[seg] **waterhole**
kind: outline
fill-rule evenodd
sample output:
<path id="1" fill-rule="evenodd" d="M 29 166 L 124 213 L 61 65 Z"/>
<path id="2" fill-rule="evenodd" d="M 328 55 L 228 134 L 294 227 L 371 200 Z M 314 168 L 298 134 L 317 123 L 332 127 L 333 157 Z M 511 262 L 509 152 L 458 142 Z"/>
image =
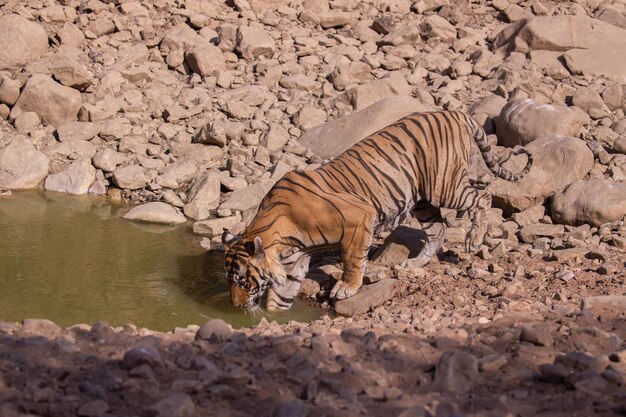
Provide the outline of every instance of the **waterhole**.
<path id="1" fill-rule="evenodd" d="M 163 331 L 190 324 L 200 324 L 212 318 L 221 318 L 236 327 L 255 325 L 260 319 L 230 305 L 227 285 L 223 273 L 223 252 L 205 252 L 200 245 L 200 238 L 192 234 L 190 223 L 175 227 L 152 225 L 127 221 L 121 218 L 128 208 L 107 203 L 104 199 L 84 196 L 77 197 L 54 193 L 20 192 L 8 197 L 0 197 L 0 321 L 17 321 L 27 318 L 47 318 L 62 326 L 103 321 L 115 326 L 132 323 L 138 326 Z M 298 299 L 288 312 L 266 314 L 267 319 L 285 323 L 290 320 L 309 321 L 319 317 L 321 311 Z"/>

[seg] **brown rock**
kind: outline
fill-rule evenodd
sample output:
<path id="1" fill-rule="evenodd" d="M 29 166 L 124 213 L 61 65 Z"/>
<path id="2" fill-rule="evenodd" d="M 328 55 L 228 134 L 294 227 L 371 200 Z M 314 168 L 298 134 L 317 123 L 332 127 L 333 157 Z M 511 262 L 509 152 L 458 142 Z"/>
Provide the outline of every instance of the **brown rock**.
<path id="1" fill-rule="evenodd" d="M 364 285 L 353 297 L 335 301 L 334 306 L 336 313 L 345 316 L 352 316 L 366 313 L 371 308 L 375 307 L 394 297 L 397 292 L 401 289 L 403 285 L 400 281 L 392 279 L 385 279 L 369 285 Z"/>
<path id="2" fill-rule="evenodd" d="M 518 210 L 523 210 L 540 203 L 553 194 L 571 183 L 584 177 L 593 167 L 593 154 L 582 140 L 573 137 L 555 136 L 547 136 L 534 141 L 526 147 L 533 155 L 534 163 L 529 173 L 520 182 L 514 183 L 500 179 L 495 179 L 487 188 L 493 195 L 494 206 L 502 209 L 509 213 Z M 526 157 L 517 156 L 503 166 L 513 172 L 519 172 L 526 164 Z"/>
<path id="3" fill-rule="evenodd" d="M 40 115 L 43 121 L 55 127 L 75 120 L 82 103 L 81 94 L 77 90 L 61 85 L 48 76 L 36 74 L 31 76 L 26 83 L 22 92 L 11 112 L 11 117 L 16 118 L 23 112 L 28 111 L 32 111 Z"/>
<path id="4" fill-rule="evenodd" d="M 500 144 L 510 147 L 517 145 L 525 145 L 541 137 L 552 135 L 577 136 L 583 124 L 589 124 L 589 118 L 579 109 L 564 106 L 539 103 L 530 99 L 520 99 L 509 101 L 495 121 L 496 131 Z"/>
<path id="5" fill-rule="evenodd" d="M 204 77 L 212 75 L 217 71 L 226 69 L 226 63 L 225 58 L 220 49 L 216 46 L 208 44 L 210 45 L 195 46 L 193 50 L 185 55 L 185 60 L 193 72 L 194 72 Z"/>
<path id="6" fill-rule="evenodd" d="M 48 50 L 48 37 L 43 27 L 37 23 L 30 21 L 24 17 L 16 14 L 6 14 L 0 17 L 0 69 L 8 69 L 25 65 L 38 59 Z"/>
<path id="7" fill-rule="evenodd" d="M 577 181 L 552 197 L 551 204 L 551 211 L 553 219 L 560 223 L 575 225 L 587 223 L 599 226 L 604 223 L 621 220 L 626 216 L 626 183 L 605 179 L 597 179 L 586 181 Z"/>
<path id="8" fill-rule="evenodd" d="M 236 42 L 237 42 L 236 49 L 246 60 L 253 61 L 261 57 L 270 58 L 273 56 L 275 48 L 275 41 L 265 30 L 253 27 L 247 27 L 243 26 L 238 29 L 237 33 Z"/>
<path id="9" fill-rule="evenodd" d="M 471 389 L 478 377 L 478 361 L 476 357 L 467 352 L 458 350 L 444 352 L 437 365 L 435 371 L 434 382 L 444 389 L 456 393 L 461 394 L 465 393 Z"/>

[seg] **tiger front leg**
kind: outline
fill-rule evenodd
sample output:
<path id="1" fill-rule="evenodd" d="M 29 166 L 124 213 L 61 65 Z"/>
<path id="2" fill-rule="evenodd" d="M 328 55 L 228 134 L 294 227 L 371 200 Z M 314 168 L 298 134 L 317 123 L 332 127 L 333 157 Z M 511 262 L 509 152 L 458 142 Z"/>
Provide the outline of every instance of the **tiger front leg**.
<path id="1" fill-rule="evenodd" d="M 342 278 L 334 286 L 330 294 L 331 298 L 338 300 L 348 298 L 356 294 L 362 285 L 367 259 L 367 254 L 372 241 L 372 221 L 364 221 L 350 233 L 346 233 L 341 243 L 342 247 L 342 253 L 343 271 Z"/>
<path id="2" fill-rule="evenodd" d="M 469 210 L 471 216 L 472 224 L 470 231 L 467 233 L 465 241 L 465 250 L 469 253 L 475 253 L 479 251 L 484 241 L 484 239 L 488 230 L 488 211 L 491 207 L 492 201 L 492 197 L 490 193 L 482 192 L 478 198 L 476 206 Z"/>

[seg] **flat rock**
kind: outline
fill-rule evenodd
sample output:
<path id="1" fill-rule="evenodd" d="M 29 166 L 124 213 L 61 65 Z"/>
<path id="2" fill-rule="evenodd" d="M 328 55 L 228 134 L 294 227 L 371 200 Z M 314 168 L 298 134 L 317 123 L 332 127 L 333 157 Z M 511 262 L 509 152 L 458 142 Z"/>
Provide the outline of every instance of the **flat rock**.
<path id="1" fill-rule="evenodd" d="M 412 96 L 412 88 L 408 83 L 405 78 L 401 76 L 394 75 L 389 77 L 359 85 L 349 89 L 344 94 L 344 98 L 356 111 L 363 110 L 372 105 L 385 98 L 395 96 Z M 421 110 L 427 108 L 422 104 Z M 409 111 L 403 115 L 413 112 Z"/>
<path id="2" fill-rule="evenodd" d="M 543 224 L 539 223 L 528 225 L 523 227 L 520 232 L 520 236 L 523 241 L 527 243 L 532 243 L 536 239 L 540 237 L 544 237 L 553 238 L 563 236 L 565 232 L 565 227 L 561 225 L 547 224 Z"/>
<path id="3" fill-rule="evenodd" d="M 232 192 L 219 207 L 222 209 L 226 209 L 243 211 L 255 209 L 270 189 L 273 184 L 266 182 L 259 182 L 242 189 Z"/>
<path id="4" fill-rule="evenodd" d="M 582 306 L 583 310 L 595 308 L 603 308 L 613 310 L 622 313 L 626 312 L 626 296 L 622 295 L 603 295 L 599 296 L 590 296 L 583 299 Z"/>
<path id="5" fill-rule="evenodd" d="M 241 218 L 239 215 L 229 216 L 230 217 L 217 218 L 199 221 L 194 223 L 193 228 L 193 233 L 210 238 L 215 237 L 220 237 L 225 228 L 227 229 L 241 222 Z"/>
<path id="6" fill-rule="evenodd" d="M 577 108 L 569 108 L 565 106 L 540 103 L 530 99 L 519 99 L 508 102 L 495 121 L 496 133 L 501 145 L 511 147 L 518 145 L 525 145 L 541 137 L 553 135 L 577 136 L 584 123 L 589 124 L 589 118 L 584 112 Z"/>
<path id="7" fill-rule="evenodd" d="M 198 174 L 198 167 L 196 163 L 189 159 L 182 159 L 167 166 L 161 170 L 160 175 L 155 178 L 158 185 L 169 188 L 176 189 L 192 179 Z"/>
<path id="8" fill-rule="evenodd" d="M 80 92 L 72 88 L 64 86 L 58 83 L 47 75 L 35 74 L 29 78 L 24 87 L 21 94 L 11 112 L 11 118 L 14 119 L 24 112 L 31 111 L 37 113 L 47 124 L 57 127 L 68 122 L 75 121 L 81 106 L 82 100 Z"/>
<path id="9" fill-rule="evenodd" d="M 426 105 L 411 97 L 398 96 L 396 97 L 389 97 L 379 101 L 362 110 L 307 130 L 299 139 L 300 143 L 322 158 L 331 158 L 337 156 L 361 140 L 407 115 L 416 112 L 423 112 L 429 110 Z"/>
<path id="10" fill-rule="evenodd" d="M 568 16 L 540 16 L 523 19 L 506 27 L 494 37 L 494 49 L 501 49 L 508 52 L 534 50 L 542 50 L 563 52 L 563 57 L 568 68 L 571 73 L 600 77 L 606 77 L 621 83 L 626 83 L 626 54 L 616 54 L 615 51 L 623 51 L 626 47 L 626 30 L 603 21 L 580 15 Z"/>
<path id="11" fill-rule="evenodd" d="M 96 170 L 89 160 L 78 160 L 71 163 L 68 167 L 56 174 L 52 174 L 47 177 L 44 186 L 46 190 L 51 191 L 61 192 L 78 195 L 87 194 L 89 188 L 96 178 Z"/>
<path id="12" fill-rule="evenodd" d="M 123 216 L 124 219 L 138 221 L 153 223 L 168 224 L 172 225 L 181 224 L 186 222 L 185 216 L 176 208 L 164 202 L 150 202 L 133 208 Z"/>
<path id="13" fill-rule="evenodd" d="M 99 125 L 91 122 L 68 122 L 59 126 L 56 131 L 59 141 L 64 142 L 78 140 L 83 140 L 88 141 L 97 136 L 100 131 Z"/>
<path id="14" fill-rule="evenodd" d="M 584 141 L 577 138 L 556 135 L 543 137 L 535 140 L 525 147 L 533 154 L 534 162 L 529 173 L 519 182 L 512 182 L 501 179 L 495 179 L 486 189 L 493 194 L 493 207 L 501 208 L 507 213 L 511 213 L 517 210 L 524 210 L 534 205 L 542 203 L 545 199 L 573 182 L 583 178 L 592 168 L 594 163 L 593 153 L 589 149 Z M 526 156 L 516 156 L 504 163 L 504 167 L 513 172 L 519 172 L 526 164 Z"/>
<path id="15" fill-rule="evenodd" d="M 393 279 L 385 279 L 369 285 L 362 286 L 358 292 L 353 296 L 349 298 L 335 301 L 334 308 L 337 313 L 344 316 L 352 316 L 366 313 L 371 308 L 375 307 L 394 297 L 399 290 L 404 286 L 400 281 Z"/>
<path id="16" fill-rule="evenodd" d="M 94 155 L 92 159 L 92 162 L 95 167 L 105 172 L 114 172 L 118 165 L 119 165 L 126 161 L 126 157 L 121 153 L 117 152 L 114 150 L 107 148 L 103 148 Z"/>
<path id="17" fill-rule="evenodd" d="M 45 54 L 48 48 L 48 37 L 46 31 L 42 26 L 19 15 L 15 14 L 7 14 L 0 17 L 0 70 L 12 68 L 25 65 L 38 59 Z"/>
<path id="18" fill-rule="evenodd" d="M 478 361 L 476 357 L 470 353 L 461 350 L 445 351 L 439 360 L 436 368 L 434 378 L 434 382 L 442 388 L 455 393 L 462 394 L 470 390 L 478 378 Z"/>
<path id="19" fill-rule="evenodd" d="M 590 224 L 598 226 L 605 223 L 621 220 L 626 216 L 626 183 L 614 181 L 610 179 L 595 179 L 587 181 L 577 181 L 553 196 L 551 200 L 551 211 L 554 221 L 568 225 Z"/>
<path id="20" fill-rule="evenodd" d="M 29 140 L 22 136 L 15 136 L 9 144 L 0 149 L 0 188 L 12 190 L 36 188 L 44 179 L 48 175 L 49 165 L 49 161 L 48 157 L 36 149 Z"/>

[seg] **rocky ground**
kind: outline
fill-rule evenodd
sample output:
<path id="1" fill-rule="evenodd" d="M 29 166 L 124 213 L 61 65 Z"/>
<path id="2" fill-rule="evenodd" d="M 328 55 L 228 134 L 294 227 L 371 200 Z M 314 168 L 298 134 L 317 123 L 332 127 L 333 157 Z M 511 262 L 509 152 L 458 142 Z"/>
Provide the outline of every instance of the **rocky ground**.
<path id="1" fill-rule="evenodd" d="M 509 156 L 512 148 L 522 144 L 534 154 L 535 165 L 527 177 L 515 184 L 493 179 L 476 154 L 472 159 L 472 177 L 495 195 L 487 241 L 478 256 L 467 256 L 459 248 L 470 222 L 452 212 L 446 214 L 448 233 L 445 250 L 424 269 L 405 261 L 419 250 L 417 233 L 407 227 L 376 242 L 365 286 L 356 297 L 331 306 L 327 298 L 332 279 L 341 272 L 335 253 L 317 260 L 301 295 L 329 309 L 329 315 L 313 323 L 270 324 L 234 331 L 218 321 L 163 334 L 129 326 L 115 329 L 103 324 L 62 329 L 44 320 L 0 324 L 0 415 L 161 416 L 214 415 L 309 416 L 365 415 L 432 416 L 626 415 L 626 293 L 625 289 L 626 207 L 626 3 L 622 0 L 543 1 L 351 0 L 160 0 L 154 1 L 0 0 L 0 198 L 9 198 L 14 190 L 37 188 L 74 194 L 102 194 L 140 204 L 126 215 L 128 219 L 176 224 L 191 221 L 206 247 L 216 247 L 222 228 L 250 219 L 270 185 L 290 169 L 313 169 L 359 140 L 411 111 L 458 108 L 474 115 L 484 126 L 507 169 L 520 169 L 526 160 Z"/>

